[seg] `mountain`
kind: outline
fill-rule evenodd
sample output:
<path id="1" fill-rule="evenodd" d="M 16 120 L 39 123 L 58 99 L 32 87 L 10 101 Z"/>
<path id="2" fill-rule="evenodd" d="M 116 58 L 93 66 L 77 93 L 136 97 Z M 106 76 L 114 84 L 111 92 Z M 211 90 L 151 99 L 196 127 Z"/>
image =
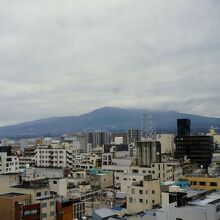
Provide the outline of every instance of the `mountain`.
<path id="1" fill-rule="evenodd" d="M 125 131 L 131 128 L 140 128 L 140 114 L 147 111 L 143 109 L 128 109 L 108 107 L 104 107 L 95 110 L 91 112 L 78 116 L 54 117 L 33 121 L 22 123 L 15 125 L 0 127 L 0 137 L 12 137 L 16 138 L 23 137 L 29 137 L 44 136 L 45 134 L 58 135 L 66 133 L 70 133 L 76 131 L 90 131 L 97 130 L 120 131 Z M 208 117 L 200 116 L 198 115 L 186 114 L 173 111 L 154 111 L 157 132 L 168 132 L 176 133 L 176 120 L 179 118 L 187 118 L 191 119 L 191 125 L 192 132 L 207 132 L 212 126 L 220 128 L 220 118 Z"/>

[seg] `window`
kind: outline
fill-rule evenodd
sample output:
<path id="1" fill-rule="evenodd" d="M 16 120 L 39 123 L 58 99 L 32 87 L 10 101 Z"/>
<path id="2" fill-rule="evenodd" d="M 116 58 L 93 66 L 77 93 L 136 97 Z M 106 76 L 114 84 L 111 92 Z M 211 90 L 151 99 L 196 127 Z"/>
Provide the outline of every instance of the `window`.
<path id="1" fill-rule="evenodd" d="M 132 197 L 129 197 L 129 201 L 131 204 L 133 200 Z"/>
<path id="2" fill-rule="evenodd" d="M 135 189 L 132 189 L 131 192 L 133 194 L 135 194 Z"/>
<path id="3" fill-rule="evenodd" d="M 156 191 L 152 190 L 152 194 L 155 194 L 155 192 Z"/>
<path id="4" fill-rule="evenodd" d="M 57 181 L 53 181 L 53 184 L 57 184 Z"/>
<path id="5" fill-rule="evenodd" d="M 42 213 L 42 218 L 47 218 L 47 213 Z"/>
<path id="6" fill-rule="evenodd" d="M 42 203 L 42 208 L 46 208 L 47 207 L 47 203 Z"/>
<path id="7" fill-rule="evenodd" d="M 127 181 L 127 178 L 123 178 L 123 180 Z"/>
<path id="8" fill-rule="evenodd" d="M 217 182 L 210 182 L 210 186 L 217 186 Z"/>
<path id="9" fill-rule="evenodd" d="M 181 218 L 176 218 L 176 220 L 184 220 Z"/>
<path id="10" fill-rule="evenodd" d="M 139 202 L 142 203 L 143 203 L 143 199 L 139 199 Z"/>
<path id="11" fill-rule="evenodd" d="M 50 214 L 50 216 L 54 216 L 54 211 L 51 211 Z"/>
<path id="12" fill-rule="evenodd" d="M 148 200 L 146 200 L 146 204 L 148 204 Z"/>
<path id="13" fill-rule="evenodd" d="M 152 200 L 153 205 L 155 202 L 155 200 Z"/>
<path id="14" fill-rule="evenodd" d="M 146 190 L 146 194 L 148 194 L 148 190 Z"/>
<path id="15" fill-rule="evenodd" d="M 206 184 L 206 182 L 199 182 L 200 187 L 201 186 L 205 186 Z"/>
<path id="16" fill-rule="evenodd" d="M 47 192 L 46 190 L 44 193 L 45 196 L 48 196 L 49 194 L 48 190 Z"/>
<path id="17" fill-rule="evenodd" d="M 143 190 L 139 190 L 139 194 L 143 194 Z"/>
<path id="18" fill-rule="evenodd" d="M 36 197 L 41 197 L 41 192 L 37 192 L 36 195 Z"/>

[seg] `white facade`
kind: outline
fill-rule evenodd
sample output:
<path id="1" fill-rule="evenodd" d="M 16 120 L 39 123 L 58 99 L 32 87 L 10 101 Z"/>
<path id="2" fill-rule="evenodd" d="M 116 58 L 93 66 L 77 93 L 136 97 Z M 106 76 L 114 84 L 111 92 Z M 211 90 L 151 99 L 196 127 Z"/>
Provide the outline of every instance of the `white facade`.
<path id="1" fill-rule="evenodd" d="M 44 147 L 40 147 L 35 150 L 36 154 L 35 156 L 36 158 L 36 165 L 39 167 L 65 167 L 67 166 L 66 159 L 66 149 L 62 148 L 54 148 Z"/>
<path id="2" fill-rule="evenodd" d="M 19 161 L 17 156 L 8 156 L 6 152 L 1 152 L 0 155 L 0 174 L 14 173 L 18 173 L 19 171 Z"/>

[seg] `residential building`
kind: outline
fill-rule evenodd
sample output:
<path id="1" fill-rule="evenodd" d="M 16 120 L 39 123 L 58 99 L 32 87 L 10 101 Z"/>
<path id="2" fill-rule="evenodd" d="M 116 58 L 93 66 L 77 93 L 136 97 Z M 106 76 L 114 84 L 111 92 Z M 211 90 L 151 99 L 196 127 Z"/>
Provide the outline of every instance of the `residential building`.
<path id="1" fill-rule="evenodd" d="M 155 205 L 160 204 L 160 185 L 159 180 L 152 179 L 152 177 L 148 175 L 144 177 L 144 180 L 136 182 L 133 183 L 129 188 L 127 194 L 127 207 L 128 213 L 131 213 L 144 211 L 152 209 Z"/>
<path id="2" fill-rule="evenodd" d="M 15 173 L 19 173 L 19 161 L 17 156 L 9 156 L 8 157 L 7 152 L 1 152 L 0 155 L 0 174 Z"/>
<path id="3" fill-rule="evenodd" d="M 59 148 L 61 147 L 55 148 L 56 147 L 52 148 L 47 146 L 40 146 L 35 150 L 36 154 L 35 156 L 36 160 L 36 163 L 37 167 L 65 167 L 67 166 L 66 149 L 64 148 Z"/>

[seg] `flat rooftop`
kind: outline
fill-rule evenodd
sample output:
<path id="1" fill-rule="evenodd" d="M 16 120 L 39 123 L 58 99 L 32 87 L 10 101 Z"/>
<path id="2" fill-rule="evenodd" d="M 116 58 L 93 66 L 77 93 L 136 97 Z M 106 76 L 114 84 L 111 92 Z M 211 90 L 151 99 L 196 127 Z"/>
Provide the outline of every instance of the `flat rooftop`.
<path id="1" fill-rule="evenodd" d="M 49 188 L 49 186 L 47 185 L 17 185 L 15 186 L 11 186 L 14 188 L 30 189 L 34 189 L 32 190 L 37 189 Z"/>
<path id="2" fill-rule="evenodd" d="M 27 194 L 13 192 L 8 193 L 2 194 L 0 196 L 9 197 L 14 197 L 26 195 Z"/>

